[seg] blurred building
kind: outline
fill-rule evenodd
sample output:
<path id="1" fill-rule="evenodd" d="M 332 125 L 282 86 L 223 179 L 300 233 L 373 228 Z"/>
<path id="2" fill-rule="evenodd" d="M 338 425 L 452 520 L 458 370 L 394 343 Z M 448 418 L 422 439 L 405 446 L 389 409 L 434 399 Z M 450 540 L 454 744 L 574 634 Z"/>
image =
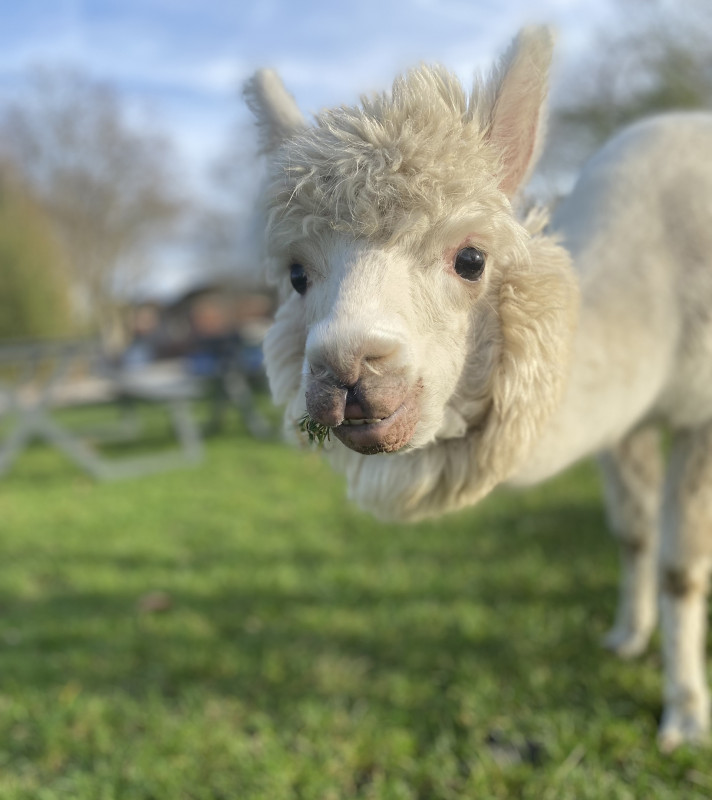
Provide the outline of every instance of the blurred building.
<path id="1" fill-rule="evenodd" d="M 213 281 L 194 286 L 167 300 L 145 299 L 131 304 L 128 310 L 128 339 L 127 358 L 134 350 L 136 358 L 144 357 L 150 360 L 188 356 L 208 341 L 237 339 L 247 348 L 260 347 L 265 333 L 271 323 L 276 306 L 275 296 L 267 291 L 245 290 L 228 281 Z"/>

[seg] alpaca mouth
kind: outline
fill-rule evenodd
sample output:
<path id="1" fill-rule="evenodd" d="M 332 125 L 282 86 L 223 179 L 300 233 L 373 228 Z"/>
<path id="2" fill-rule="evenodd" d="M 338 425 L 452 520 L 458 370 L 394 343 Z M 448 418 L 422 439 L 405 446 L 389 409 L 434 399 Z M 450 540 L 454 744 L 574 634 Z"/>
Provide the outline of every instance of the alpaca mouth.
<path id="1" fill-rule="evenodd" d="M 390 416 L 383 418 L 368 418 L 354 417 L 344 419 L 341 424 L 333 428 L 333 433 L 344 445 L 357 452 L 367 455 L 381 453 L 394 452 L 406 446 L 413 436 L 419 417 L 419 410 L 414 396 L 410 395 Z"/>

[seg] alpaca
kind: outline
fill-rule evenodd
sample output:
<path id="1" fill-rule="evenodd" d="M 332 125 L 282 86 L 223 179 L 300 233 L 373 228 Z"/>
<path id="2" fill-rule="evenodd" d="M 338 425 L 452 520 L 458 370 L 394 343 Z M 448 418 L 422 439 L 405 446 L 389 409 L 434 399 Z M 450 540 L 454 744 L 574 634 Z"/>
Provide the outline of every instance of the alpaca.
<path id="1" fill-rule="evenodd" d="M 322 111 L 309 126 L 274 71 L 260 71 L 246 84 L 246 99 L 255 114 L 270 168 L 265 187 L 265 273 L 279 289 L 280 307 L 265 343 L 265 360 L 274 400 L 285 405 L 285 429 L 296 439 L 301 418 L 332 434 L 324 452 L 346 475 L 350 498 L 381 518 L 409 520 L 445 513 L 473 504 L 499 484 L 526 485 L 542 481 L 589 454 L 599 456 L 610 523 L 621 544 L 622 580 L 616 621 L 604 644 L 625 658 L 642 652 L 656 623 L 659 585 L 664 657 L 664 711 L 658 739 L 663 751 L 704 737 L 709 728 L 710 700 L 705 677 L 706 594 L 712 539 L 712 115 L 676 114 L 637 124 L 614 139 L 593 158 L 548 225 L 545 212 L 534 210 L 521 220 L 514 211 L 543 143 L 551 36 L 545 27 L 523 29 L 488 80 L 478 80 L 469 95 L 456 78 L 440 67 L 420 67 L 395 80 L 391 92 L 362 99 L 361 105 Z M 662 425 L 671 431 L 671 449 L 665 465 L 657 432 Z"/>

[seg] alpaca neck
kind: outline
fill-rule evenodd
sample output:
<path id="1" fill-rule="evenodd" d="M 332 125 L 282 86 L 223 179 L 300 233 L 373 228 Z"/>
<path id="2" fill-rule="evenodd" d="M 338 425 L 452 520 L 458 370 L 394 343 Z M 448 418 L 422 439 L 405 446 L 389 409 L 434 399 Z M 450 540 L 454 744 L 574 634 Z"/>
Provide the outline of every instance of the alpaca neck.
<path id="1" fill-rule="evenodd" d="M 660 288 L 663 276 L 657 280 L 646 265 L 637 263 L 634 255 L 621 261 L 609 259 L 607 251 L 610 236 L 594 236 L 581 242 L 575 238 L 570 247 L 580 287 L 581 304 L 577 326 L 573 332 L 569 372 L 560 403 L 545 426 L 537 443 L 510 482 L 518 484 L 530 484 L 548 478 L 581 459 L 605 450 L 617 442 L 630 430 L 655 413 L 655 402 L 666 380 L 676 341 L 675 331 L 667 329 L 670 316 L 658 312 Z"/>

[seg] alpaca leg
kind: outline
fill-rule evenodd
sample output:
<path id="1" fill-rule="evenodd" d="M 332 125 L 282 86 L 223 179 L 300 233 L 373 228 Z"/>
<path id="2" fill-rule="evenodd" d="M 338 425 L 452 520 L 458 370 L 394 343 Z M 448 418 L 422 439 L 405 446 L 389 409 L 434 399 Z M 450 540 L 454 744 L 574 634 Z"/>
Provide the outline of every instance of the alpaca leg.
<path id="1" fill-rule="evenodd" d="M 645 649 L 657 620 L 657 554 L 659 522 L 660 491 L 663 473 L 659 436 L 657 429 L 647 428 L 631 434 L 614 449 L 599 458 L 604 484 L 604 492 L 610 527 L 619 541 L 621 561 L 621 577 L 618 607 L 613 627 L 602 641 L 605 646 L 623 657 L 634 657 Z"/>
<path id="2" fill-rule="evenodd" d="M 660 570 L 664 673 L 664 709 L 659 735 L 660 748 L 667 752 L 684 741 L 695 741 L 703 738 L 710 728 L 710 697 L 706 677 L 706 630 L 708 578 L 712 557 L 712 424 L 703 429 L 680 434 L 674 444 L 664 493 Z"/>

